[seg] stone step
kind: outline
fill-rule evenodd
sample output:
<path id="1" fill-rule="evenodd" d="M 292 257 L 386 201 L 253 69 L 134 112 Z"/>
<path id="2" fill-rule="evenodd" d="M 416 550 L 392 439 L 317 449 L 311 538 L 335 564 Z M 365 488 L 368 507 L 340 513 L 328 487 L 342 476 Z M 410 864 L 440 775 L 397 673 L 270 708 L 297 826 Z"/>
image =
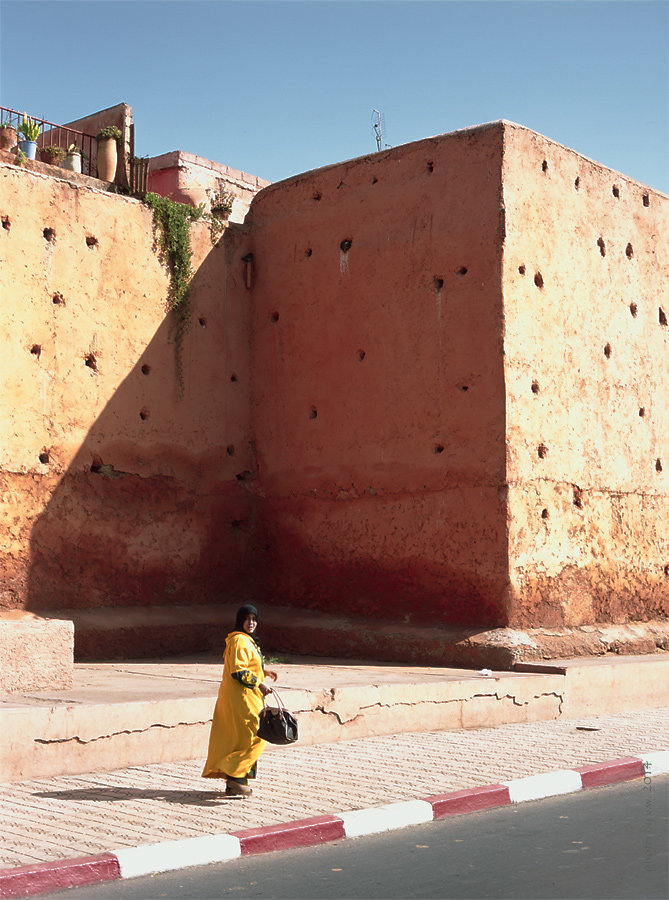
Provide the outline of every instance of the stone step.
<path id="1" fill-rule="evenodd" d="M 669 650 L 669 621 L 543 629 L 483 628 L 450 627 L 437 622 L 429 627 L 380 620 L 328 615 L 314 610 L 268 606 L 260 608 L 259 638 L 264 648 L 273 652 L 431 665 L 511 670 L 517 662 L 533 662 L 549 659 L 616 654 L 648 654 L 660 649 Z M 232 629 L 238 603 L 213 606 L 118 607 L 95 609 L 68 609 L 38 612 L 42 616 L 74 621 L 74 657 L 77 661 L 169 656 L 203 652 L 222 648 L 227 632 Z"/>
<path id="2" fill-rule="evenodd" d="M 669 656 L 663 652 L 646 656 L 544 661 L 535 673 L 530 662 L 523 665 L 524 671 L 507 672 L 410 665 L 374 664 L 364 661 L 305 658 L 280 659 L 272 664 L 279 674 L 278 687 L 286 706 L 298 716 L 302 744 L 323 743 L 376 735 L 474 728 L 669 706 Z M 204 657 L 75 664 L 71 689 L 0 695 L 0 780 L 5 782 L 205 757 L 212 713 L 223 667 L 219 654 Z"/>

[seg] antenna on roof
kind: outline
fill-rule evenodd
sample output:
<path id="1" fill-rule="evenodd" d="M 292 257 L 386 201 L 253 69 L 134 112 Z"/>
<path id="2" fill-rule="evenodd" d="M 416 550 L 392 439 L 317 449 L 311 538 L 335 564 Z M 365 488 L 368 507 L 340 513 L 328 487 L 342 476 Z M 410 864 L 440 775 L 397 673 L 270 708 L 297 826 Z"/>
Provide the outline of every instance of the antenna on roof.
<path id="1" fill-rule="evenodd" d="M 373 109 L 371 120 L 377 146 L 377 151 L 382 150 L 383 134 L 385 127 L 385 121 L 383 113 L 377 109 Z"/>

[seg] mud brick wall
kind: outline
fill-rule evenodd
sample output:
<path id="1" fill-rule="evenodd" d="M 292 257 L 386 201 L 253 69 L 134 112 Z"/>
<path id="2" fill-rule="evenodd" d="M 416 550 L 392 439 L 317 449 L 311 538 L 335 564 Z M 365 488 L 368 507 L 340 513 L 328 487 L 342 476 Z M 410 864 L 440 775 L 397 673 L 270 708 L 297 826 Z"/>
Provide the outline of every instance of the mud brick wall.
<path id="1" fill-rule="evenodd" d="M 503 177 L 507 230 L 504 258 L 505 376 L 507 405 L 507 471 L 509 516 L 510 620 L 527 625 L 583 624 L 598 621 L 621 622 L 669 615 L 669 198 L 523 128 L 506 124 Z"/>
<path id="2" fill-rule="evenodd" d="M 571 625 L 664 617 L 669 611 L 669 540 L 667 494 L 669 351 L 667 267 L 668 198 L 517 125 L 503 122 L 424 141 L 299 176 L 260 192 L 251 209 L 247 249 L 254 254 L 251 412 L 263 492 L 258 508 L 254 575 L 258 591 L 286 603 L 389 618 L 471 626 Z"/>
<path id="3" fill-rule="evenodd" d="M 151 212 L 139 202 L 5 164 L 0 165 L 0 336 L 3 342 L 0 471 L 0 608 L 45 609 L 218 603 L 244 596 L 257 602 L 412 623 L 471 628 L 557 626 L 663 618 L 669 613 L 669 280 L 669 199 L 520 126 L 501 122 L 417 142 L 297 176 L 258 192 L 243 225 L 232 225 L 214 248 L 205 223 L 195 223 L 191 327 L 184 344 L 185 397 L 179 401 L 165 300 L 168 278 L 155 250 Z"/>
<path id="4" fill-rule="evenodd" d="M 166 311 L 167 275 L 156 251 L 152 212 L 139 201 L 74 185 L 5 164 L 0 167 L 0 271 L 2 360 L 0 490 L 0 607 L 37 609 L 209 602 L 233 595 L 246 562 L 246 536 L 233 524 L 245 518 L 249 497 L 234 475 L 249 468 L 248 393 L 248 314 L 230 303 L 226 273 L 227 240 L 213 248 L 206 224 L 196 223 L 192 230 L 195 276 L 192 293 L 192 324 L 184 345 L 185 398 L 178 400 L 174 351 Z"/>
<path id="5" fill-rule="evenodd" d="M 503 212 L 501 205 L 502 130 L 495 126 L 419 142 L 302 175 L 260 191 L 250 209 L 246 250 L 253 253 L 251 414 L 263 494 L 258 503 L 254 546 L 256 591 L 281 603 L 417 622 L 468 624 L 504 622 L 507 583 L 505 480 L 505 427 L 501 271 Z"/>

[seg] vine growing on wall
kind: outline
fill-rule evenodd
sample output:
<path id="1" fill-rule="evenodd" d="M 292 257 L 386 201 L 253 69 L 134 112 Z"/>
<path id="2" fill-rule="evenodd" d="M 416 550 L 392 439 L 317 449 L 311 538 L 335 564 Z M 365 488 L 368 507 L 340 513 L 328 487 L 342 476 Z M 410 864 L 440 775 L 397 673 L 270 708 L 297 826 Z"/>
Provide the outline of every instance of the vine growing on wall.
<path id="1" fill-rule="evenodd" d="M 233 209 L 234 197 L 234 193 L 221 188 L 210 197 L 210 214 L 204 217 L 209 220 L 210 239 L 213 245 L 217 244 L 222 235 L 225 231 L 227 226 L 228 220 Z"/>
<path id="2" fill-rule="evenodd" d="M 191 264 L 192 254 L 190 238 L 190 223 L 202 217 L 203 207 L 194 208 L 186 204 L 176 202 L 148 191 L 143 200 L 152 209 L 155 227 L 159 234 L 159 243 L 161 259 L 168 269 L 169 281 L 167 304 L 172 315 L 171 332 L 175 345 L 175 363 L 179 397 L 183 397 L 184 386 L 183 371 L 183 341 L 190 324 L 189 290 L 193 274 Z"/>

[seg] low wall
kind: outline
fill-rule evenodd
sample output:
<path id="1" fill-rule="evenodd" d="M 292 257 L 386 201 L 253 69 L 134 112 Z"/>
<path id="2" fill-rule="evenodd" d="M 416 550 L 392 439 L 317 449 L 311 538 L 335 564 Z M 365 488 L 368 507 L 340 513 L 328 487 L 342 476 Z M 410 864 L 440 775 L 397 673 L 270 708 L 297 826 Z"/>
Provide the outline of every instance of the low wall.
<path id="1" fill-rule="evenodd" d="M 623 660 L 568 661 L 541 671 L 484 674 L 441 668 L 404 668 L 372 666 L 319 666 L 278 664 L 281 695 L 288 708 L 298 716 L 301 744 L 323 743 L 379 735 L 431 730 L 455 730 L 542 721 L 666 706 L 669 702 L 668 661 L 659 655 Z M 11 704 L 0 702 L 0 779 L 6 782 L 113 769 L 130 766 L 204 757 L 220 675 L 220 663 L 193 667 L 174 660 L 172 664 L 97 665 L 95 674 L 80 672 L 77 689 L 62 695 L 58 703 L 40 696 L 16 698 Z"/>
<path id="2" fill-rule="evenodd" d="M 122 138 L 118 145 L 119 160 L 115 180 L 117 184 L 127 187 L 129 183 L 129 161 L 134 149 L 134 128 L 132 107 L 125 103 L 121 103 L 114 106 L 73 121 L 66 124 L 71 127 L 95 137 L 103 127 L 112 126 L 118 127 L 121 132 Z M 97 169 L 97 144 L 94 140 L 91 150 L 91 171 L 94 176 Z"/>
<path id="3" fill-rule="evenodd" d="M 73 659 L 74 629 L 72 621 L 46 620 L 20 610 L 0 611 L 0 693 L 13 693 L 19 691 L 37 691 L 47 689 L 61 690 L 71 688 L 73 680 Z"/>

